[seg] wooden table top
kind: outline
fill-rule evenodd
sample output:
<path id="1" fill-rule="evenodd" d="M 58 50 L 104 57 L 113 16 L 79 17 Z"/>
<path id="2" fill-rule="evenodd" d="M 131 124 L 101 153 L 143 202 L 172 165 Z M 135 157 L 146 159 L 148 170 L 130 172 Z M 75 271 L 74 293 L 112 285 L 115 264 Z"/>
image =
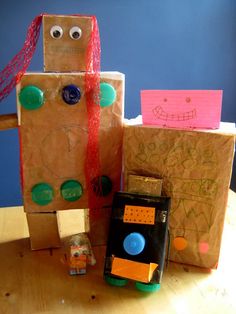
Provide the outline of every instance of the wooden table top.
<path id="1" fill-rule="evenodd" d="M 130 282 L 128 286 L 120 288 L 107 285 L 103 279 L 103 264 L 105 252 L 105 247 L 97 247 L 94 251 L 97 258 L 97 264 L 93 267 L 89 267 L 86 275 L 76 276 L 68 276 L 67 258 L 65 246 L 59 249 L 36 251 L 31 251 L 29 242 L 27 225 L 25 215 L 22 207 L 0 208 L 0 314 L 67 313 L 65 314 L 82 313 L 136 313 L 144 313 L 211 314 L 231 314 L 236 313 L 236 251 L 235 247 L 236 235 L 236 194 L 230 191 L 228 208 L 227 212 L 220 259 L 218 269 L 213 271 L 183 265 L 171 262 L 164 274 L 160 291 L 148 294 L 135 290 L 134 283 Z"/>

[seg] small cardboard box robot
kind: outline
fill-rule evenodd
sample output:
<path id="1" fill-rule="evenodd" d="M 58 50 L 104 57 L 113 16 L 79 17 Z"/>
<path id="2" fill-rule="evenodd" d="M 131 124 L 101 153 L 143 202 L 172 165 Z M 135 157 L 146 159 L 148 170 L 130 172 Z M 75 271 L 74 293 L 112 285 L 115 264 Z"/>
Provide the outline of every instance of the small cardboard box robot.
<path id="1" fill-rule="evenodd" d="M 87 264 L 91 265 L 95 265 L 96 261 L 92 250 L 90 242 L 86 233 L 81 233 L 75 235 L 71 237 L 70 241 L 69 268 L 69 274 L 71 275 L 75 275 L 86 274 L 86 272 Z"/>

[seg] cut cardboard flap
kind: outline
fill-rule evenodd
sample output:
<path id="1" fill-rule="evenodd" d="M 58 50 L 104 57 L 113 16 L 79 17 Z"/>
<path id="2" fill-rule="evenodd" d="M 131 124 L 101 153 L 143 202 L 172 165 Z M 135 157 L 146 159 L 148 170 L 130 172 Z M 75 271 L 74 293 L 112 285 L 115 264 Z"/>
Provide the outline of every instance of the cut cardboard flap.
<path id="1" fill-rule="evenodd" d="M 154 195 L 159 196 L 161 195 L 162 183 L 162 179 L 157 179 L 157 178 L 141 176 L 133 175 L 129 175 L 128 180 L 128 192 L 135 193 L 142 193 L 148 195 Z"/>

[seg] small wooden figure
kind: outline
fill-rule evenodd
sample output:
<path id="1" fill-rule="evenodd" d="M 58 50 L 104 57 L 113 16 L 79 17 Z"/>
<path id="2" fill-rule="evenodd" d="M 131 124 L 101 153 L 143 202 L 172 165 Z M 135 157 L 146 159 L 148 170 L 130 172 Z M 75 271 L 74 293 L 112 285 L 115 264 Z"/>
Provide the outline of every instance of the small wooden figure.
<path id="1" fill-rule="evenodd" d="M 86 270 L 87 264 L 92 265 L 92 266 L 96 264 L 96 262 L 92 249 L 89 239 L 85 233 L 81 233 L 71 237 L 70 243 L 70 247 L 69 268 L 69 274 L 72 275 L 86 274 Z"/>

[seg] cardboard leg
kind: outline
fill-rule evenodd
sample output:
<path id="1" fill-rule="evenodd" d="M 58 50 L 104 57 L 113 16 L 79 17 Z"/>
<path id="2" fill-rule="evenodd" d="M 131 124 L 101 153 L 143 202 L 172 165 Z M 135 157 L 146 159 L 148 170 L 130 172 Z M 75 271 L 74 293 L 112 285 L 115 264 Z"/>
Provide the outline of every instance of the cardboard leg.
<path id="1" fill-rule="evenodd" d="M 110 222 L 111 208 L 104 208 L 106 209 L 101 209 L 98 215 L 94 217 L 89 215 L 89 209 L 87 209 L 86 208 L 84 217 L 85 217 L 84 221 L 85 225 L 85 232 L 87 232 L 92 246 L 106 245 L 107 243 L 109 228 Z"/>
<path id="2" fill-rule="evenodd" d="M 27 218 L 29 230 L 30 237 L 31 247 L 32 250 L 36 250 L 50 248 L 60 247 L 61 243 L 59 234 L 57 221 L 57 217 L 56 213 L 27 213 Z"/>
<path id="3" fill-rule="evenodd" d="M 85 232 L 84 227 L 84 210 L 82 209 L 72 209 L 74 210 L 69 210 L 57 211 L 57 221 L 60 234 L 60 238 L 70 237 L 73 235 L 80 233 Z"/>

